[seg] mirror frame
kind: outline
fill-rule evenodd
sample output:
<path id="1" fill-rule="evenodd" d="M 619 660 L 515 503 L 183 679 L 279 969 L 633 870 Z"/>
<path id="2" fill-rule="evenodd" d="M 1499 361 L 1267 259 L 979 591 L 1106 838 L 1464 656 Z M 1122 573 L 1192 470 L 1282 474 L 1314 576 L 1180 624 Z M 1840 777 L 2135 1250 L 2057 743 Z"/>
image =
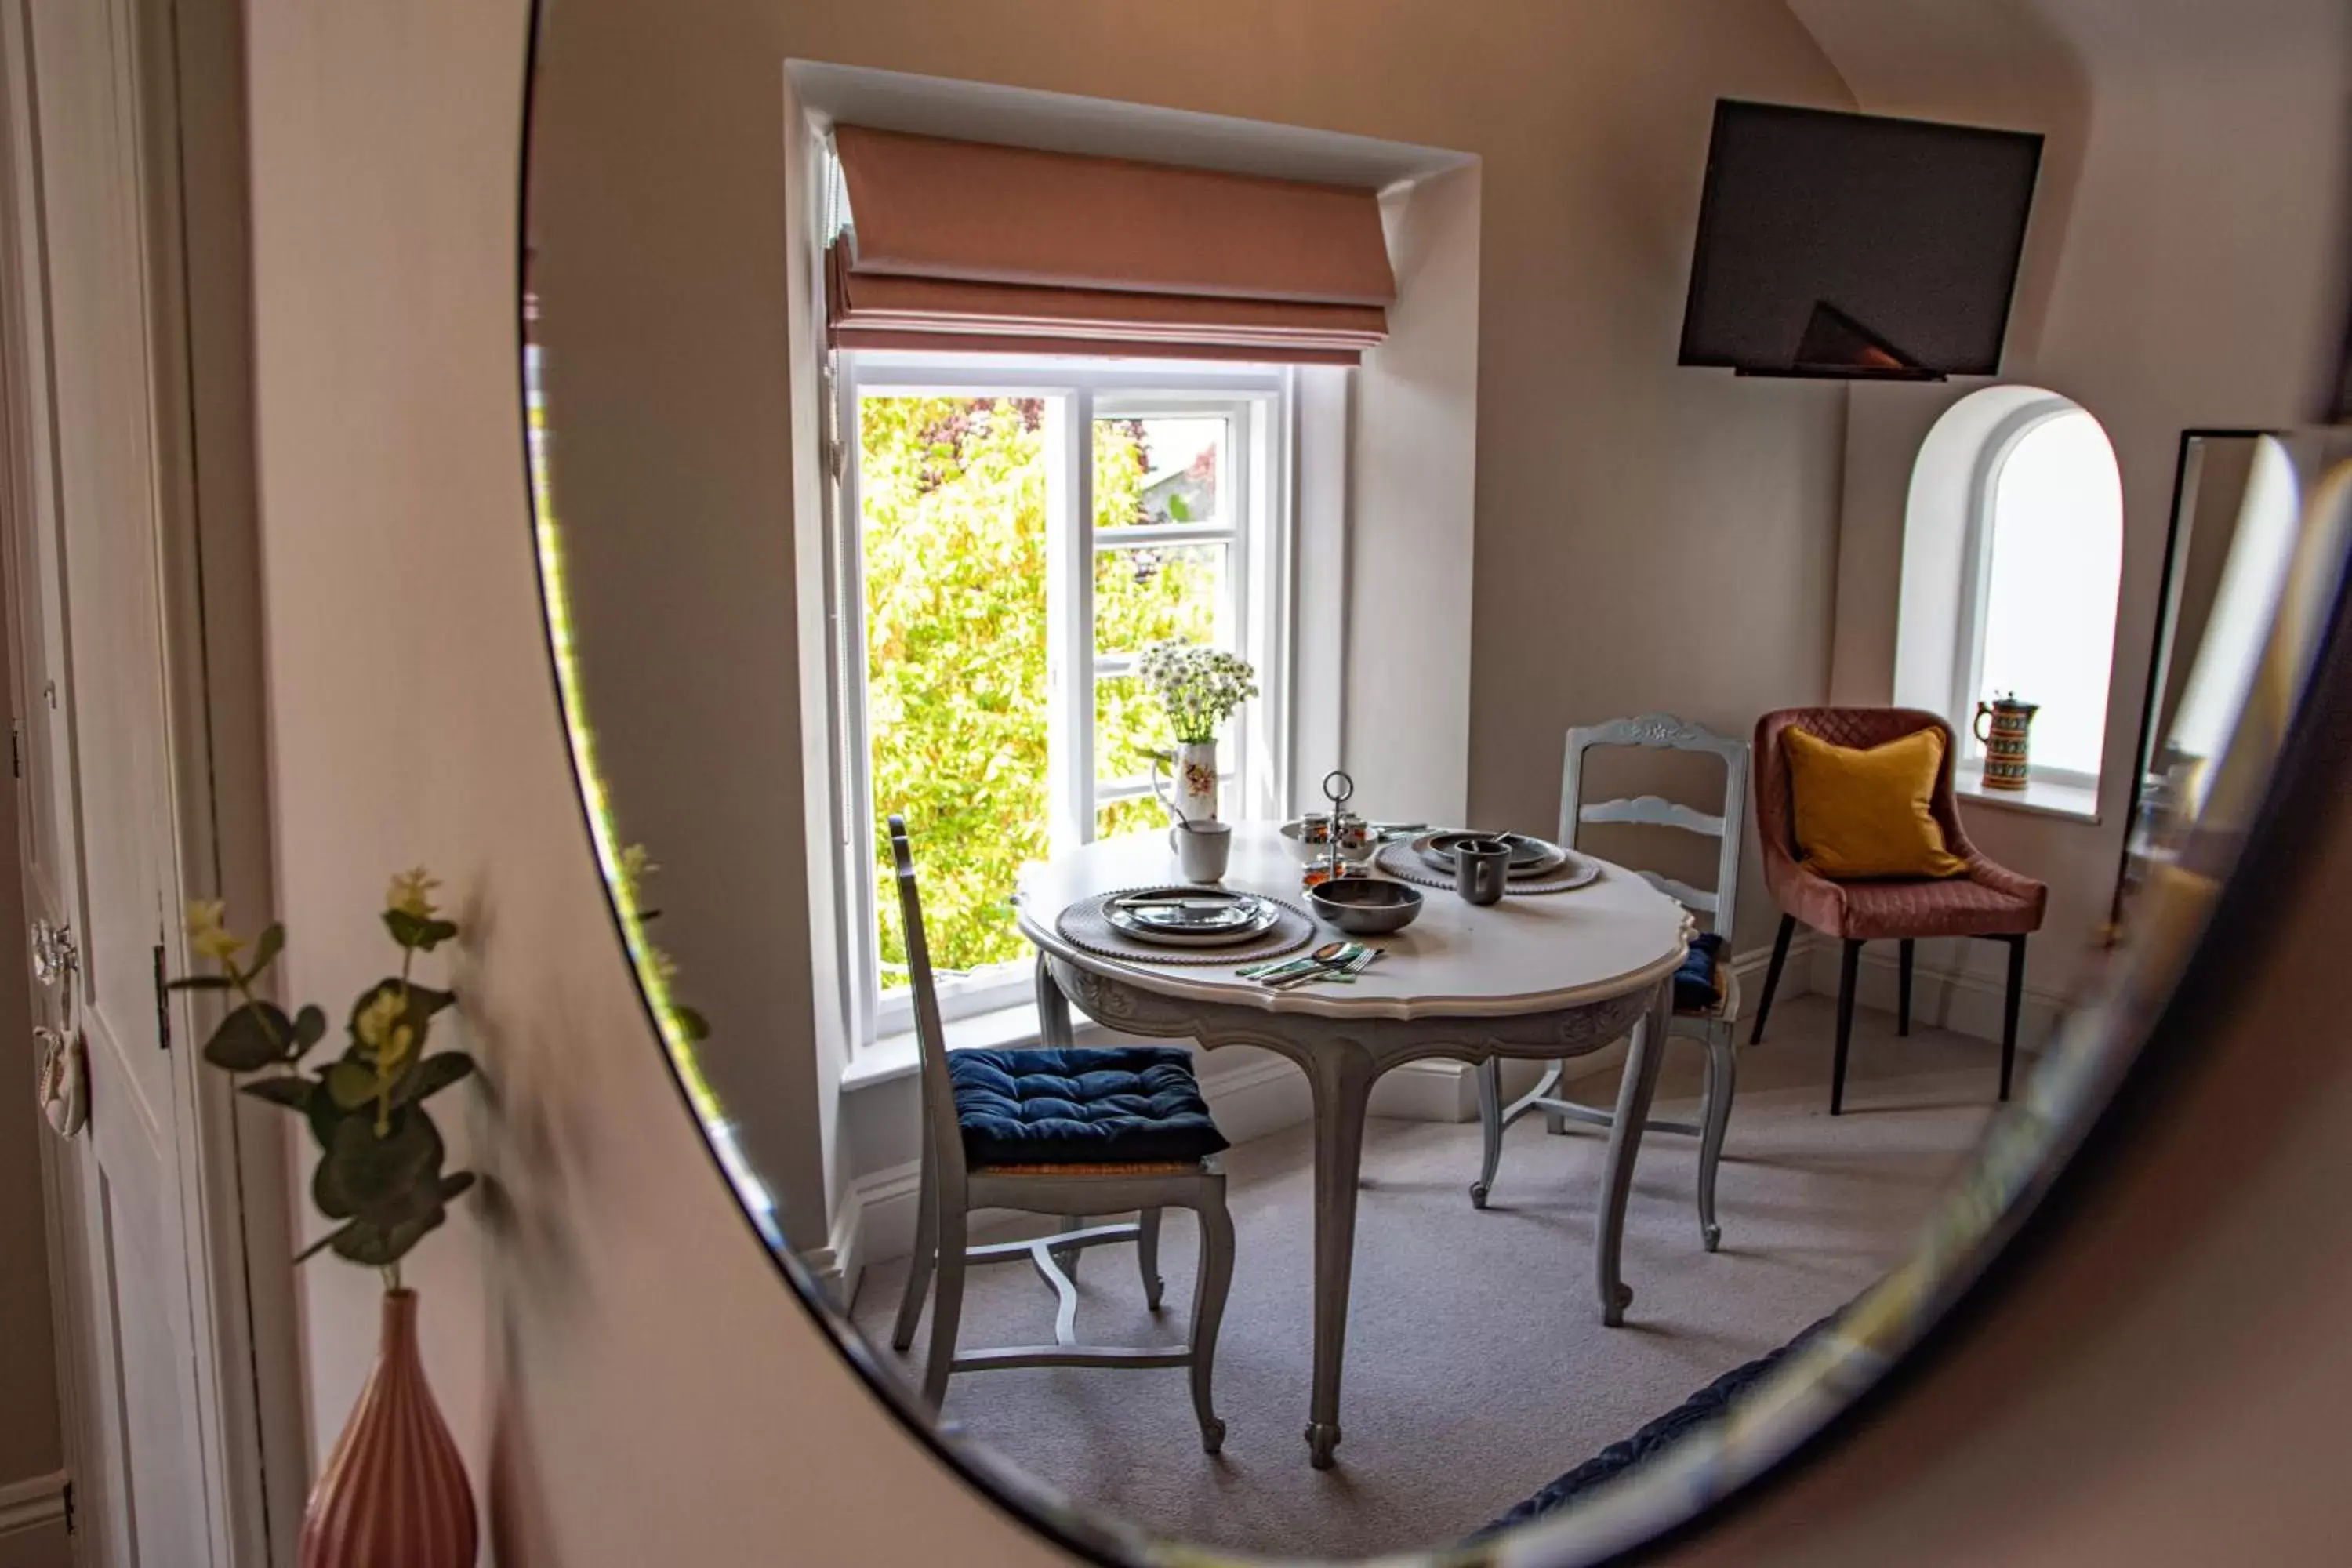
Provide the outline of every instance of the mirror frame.
<path id="1" fill-rule="evenodd" d="M 2186 1070 L 2252 980 L 2305 868 L 2299 826 L 2340 805 L 2340 759 L 2352 752 L 2352 523 L 2315 567 L 2334 572 L 2300 699 L 2282 737 L 2233 736 L 2231 750 L 2275 744 L 2260 811 L 2247 834 L 2210 844 L 2182 883 L 2150 888 L 2116 970 L 2070 1013 L 2013 1101 L 1995 1118 L 1967 1171 L 1939 1200 L 1913 1249 L 1841 1311 L 1833 1326 L 1786 1358 L 1724 1416 L 1559 1513 L 1472 1543 L 1411 1548 L 1381 1558 L 1390 1568 L 1560 1568 L 1643 1560 L 1725 1522 L 1853 1440 L 1874 1416 L 1960 1350 L 1996 1308 L 2012 1300 L 2146 1129 L 2179 1111 Z M 526 48 L 515 255 L 517 388 L 524 412 L 523 473 L 533 532 L 552 694 L 568 738 L 582 819 L 598 858 L 614 930 L 630 959 L 647 1025 L 667 1056 L 679 1103 L 787 1292 L 918 1445 L 1012 1518 L 1080 1558 L 1112 1568 L 1205 1568 L 1258 1561 L 1242 1553 L 1160 1538 L 1050 1489 L 986 1447 L 940 1427 L 913 1388 L 873 1348 L 787 1247 L 754 1177 L 723 1150 L 695 1100 L 690 1031 L 649 961 L 645 924 L 625 882 L 572 654 L 561 542 L 524 364 L 537 340 L 530 307 L 530 215 L 539 47 L 550 5 L 532 0 Z M 2352 514 L 2352 487 L 2339 471 L 2305 500 L 2305 540 L 2321 507 Z M 2263 658 L 2278 658 L 2284 632 L 2274 625 Z"/>

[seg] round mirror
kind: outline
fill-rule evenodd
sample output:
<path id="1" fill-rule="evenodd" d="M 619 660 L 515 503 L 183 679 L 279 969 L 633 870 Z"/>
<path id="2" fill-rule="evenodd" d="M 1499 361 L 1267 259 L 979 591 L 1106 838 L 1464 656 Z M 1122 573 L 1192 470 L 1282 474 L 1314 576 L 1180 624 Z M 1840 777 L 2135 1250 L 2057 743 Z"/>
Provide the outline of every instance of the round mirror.
<path id="1" fill-rule="evenodd" d="M 2239 334 L 2229 300 L 2168 282 L 2168 308 L 2222 324 L 2167 374 L 2228 372 L 2246 428 L 2192 428 L 2112 345 L 2137 331 L 2074 262 L 2120 176 L 2085 153 L 2088 104 L 2136 66 L 2009 19 L 2033 91 L 2001 93 L 1958 63 L 1924 100 L 1874 60 L 1928 57 L 1938 39 L 1809 6 L 1534 7 L 1430 47 L 1445 24 L 1164 8 L 719 5 L 696 27 L 624 0 L 569 0 L 537 16 L 520 301 L 533 497 L 551 646 L 584 802 L 661 1046 L 789 1290 L 908 1424 L 1012 1510 L 1099 1561 L 1594 1562 L 1682 1525 L 1788 1463 L 1938 1331 L 2094 1132 L 2194 966 L 2221 973 L 2216 910 L 2242 939 L 2304 733 L 2352 700 L 2338 665 L 2352 437 L 2297 427 L 2311 333 Z M 2240 200 L 2190 170 L 2168 202 Z"/>

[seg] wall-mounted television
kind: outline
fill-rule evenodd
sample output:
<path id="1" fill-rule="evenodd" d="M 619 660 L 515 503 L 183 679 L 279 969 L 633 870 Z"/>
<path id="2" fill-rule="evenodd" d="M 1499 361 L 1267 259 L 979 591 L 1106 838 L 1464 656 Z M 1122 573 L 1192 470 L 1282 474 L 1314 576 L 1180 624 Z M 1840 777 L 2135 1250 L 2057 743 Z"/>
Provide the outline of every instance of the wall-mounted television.
<path id="1" fill-rule="evenodd" d="M 1755 374 L 1923 380 L 1997 374 L 2040 159 L 2041 134 L 1726 100 L 1717 105 L 1684 324 L 1679 363 Z"/>

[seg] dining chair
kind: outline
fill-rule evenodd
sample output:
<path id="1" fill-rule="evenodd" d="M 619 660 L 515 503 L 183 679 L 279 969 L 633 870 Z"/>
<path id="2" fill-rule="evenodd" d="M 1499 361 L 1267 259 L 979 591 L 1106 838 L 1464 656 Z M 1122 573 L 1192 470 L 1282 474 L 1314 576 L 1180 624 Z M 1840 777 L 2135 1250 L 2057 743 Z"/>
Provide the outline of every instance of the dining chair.
<path id="1" fill-rule="evenodd" d="M 1646 1121 L 1644 1129 L 1701 1139 L 1696 1198 L 1705 1247 L 1716 1251 L 1721 1238 L 1716 1206 L 1717 1174 L 1736 1085 L 1734 1030 L 1740 1005 L 1728 945 L 1737 901 L 1749 765 L 1748 743 L 1665 714 L 1652 714 L 1567 731 L 1559 842 L 1573 848 L 1581 825 L 1622 824 L 1678 829 L 1719 841 L 1715 886 L 1706 890 L 1652 870 L 1635 872 L 1708 922 L 1677 981 L 1675 1011 L 1666 1034 L 1697 1039 L 1707 1048 L 1705 1084 L 1699 1121 Z M 1710 754 L 1721 760 L 1725 778 L 1719 815 L 1654 795 L 1585 803 L 1582 798 L 1585 753 L 1598 747 L 1635 747 Z M 1562 1133 L 1569 1120 L 1606 1128 L 1613 1125 L 1613 1113 L 1556 1094 L 1565 1073 L 1565 1062 L 1549 1062 L 1536 1087 L 1506 1108 L 1502 1103 L 1500 1062 L 1491 1058 L 1477 1068 L 1484 1149 L 1481 1176 L 1469 1191 L 1475 1206 L 1484 1208 L 1498 1171 L 1504 1131 L 1530 1110 L 1543 1112 L 1549 1132 Z"/>
<path id="2" fill-rule="evenodd" d="M 1830 1110 L 1842 1115 L 1860 953 L 1869 940 L 1898 942 L 1897 1036 L 1909 1034 L 1915 944 L 1919 938 L 1962 937 L 2000 941 L 2009 950 L 1999 1084 L 2000 1100 L 2010 1098 L 2018 1036 L 2028 937 L 2044 920 L 2047 885 L 1998 865 L 1973 845 L 1961 822 L 1953 784 L 1955 749 L 1951 729 L 1934 713 L 1910 709 L 1818 707 L 1769 711 L 1757 721 L 1754 744 L 1758 763 L 1756 806 L 1760 857 L 1768 886 L 1782 911 L 1749 1044 L 1760 1042 L 1795 928 L 1800 921 L 1843 942 Z M 1964 873 L 1943 879 L 1832 879 L 1806 867 L 1796 840 L 1790 773 L 1782 736 L 1793 727 L 1842 748 L 1868 749 L 1934 728 L 1945 744 L 1928 807 L 1949 853 L 1967 863 Z"/>
<path id="3" fill-rule="evenodd" d="M 1218 1453 L 1226 1429 L 1211 1403 L 1214 1351 L 1232 1278 L 1234 1243 L 1223 1173 L 1213 1156 L 1229 1146 L 1211 1120 L 1187 1051 L 1170 1047 L 949 1051 L 944 1042 L 910 847 L 902 818 L 888 818 L 919 1050 L 923 1135 L 917 1241 L 891 1340 L 899 1352 L 911 1346 L 927 1293 L 932 1295 L 932 1321 L 922 1396 L 936 1411 L 951 1373 L 1043 1366 L 1187 1367 L 1204 1452 Z M 1081 1346 L 1076 1338 L 1076 1289 L 1065 1266 L 1089 1247 L 1135 1241 L 1148 1308 L 1158 1313 L 1163 1288 L 1157 1266 L 1162 1209 L 1191 1208 L 1198 1218 L 1200 1251 L 1188 1341 L 1183 1349 Z M 1057 1294 L 1055 1344 L 957 1352 L 957 1341 L 967 1266 L 1027 1259 Z M 969 1246 L 967 1215 L 974 1210 L 1001 1208 L 1063 1217 L 1065 1228 L 1037 1239 Z M 1132 1212 L 1137 1219 L 1113 1224 L 1083 1224 L 1085 1216 Z"/>

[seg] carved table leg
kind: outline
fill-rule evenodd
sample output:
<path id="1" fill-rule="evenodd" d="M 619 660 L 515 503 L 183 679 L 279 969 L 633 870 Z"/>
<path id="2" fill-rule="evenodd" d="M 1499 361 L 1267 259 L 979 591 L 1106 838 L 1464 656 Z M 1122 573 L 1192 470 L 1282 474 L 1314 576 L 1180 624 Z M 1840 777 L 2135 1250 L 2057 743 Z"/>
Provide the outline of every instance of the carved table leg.
<path id="1" fill-rule="evenodd" d="M 1034 990 L 1039 1026 L 1039 1045 L 1051 1048 L 1067 1048 L 1073 1044 L 1073 1030 L 1068 1000 L 1054 975 L 1049 958 L 1041 951 L 1037 957 Z"/>
<path id="2" fill-rule="evenodd" d="M 1672 978 L 1661 983 L 1650 1012 L 1636 1029 L 1622 1072 L 1606 1158 L 1603 1194 L 1596 1252 L 1597 1276 L 1603 1321 L 1610 1326 L 1620 1326 L 1633 1293 L 1622 1281 L 1620 1268 L 1624 1218 L 1634 1165 L 1664 1056 L 1664 1035 L 1672 1015 Z"/>
<path id="3" fill-rule="evenodd" d="M 1329 1468 L 1341 1436 L 1339 1409 L 1352 1269 L 1352 1257 L 1367 1104 L 1379 1070 L 1369 1055 L 1351 1040 L 1327 1040 L 1306 1058 L 1313 1096 L 1315 1140 L 1315 1293 L 1313 1375 L 1309 1424 L 1305 1434 L 1314 1468 Z"/>

